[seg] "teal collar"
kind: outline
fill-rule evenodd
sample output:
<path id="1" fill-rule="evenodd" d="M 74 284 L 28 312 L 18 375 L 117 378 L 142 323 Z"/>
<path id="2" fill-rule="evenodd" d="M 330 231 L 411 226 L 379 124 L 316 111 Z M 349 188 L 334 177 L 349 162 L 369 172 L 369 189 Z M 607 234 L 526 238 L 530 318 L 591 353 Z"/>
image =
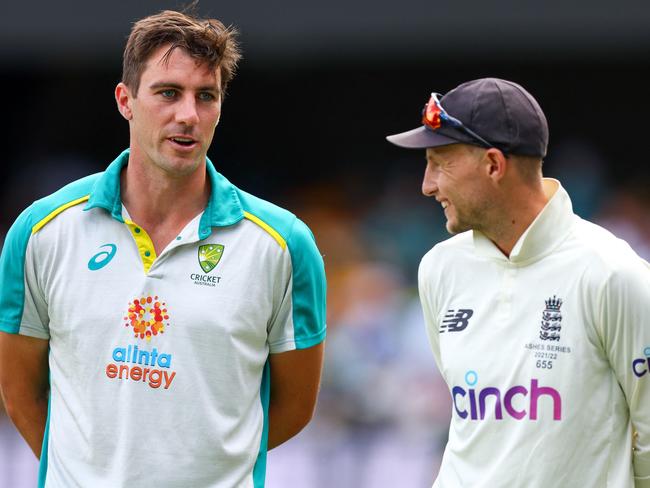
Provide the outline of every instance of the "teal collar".
<path id="1" fill-rule="evenodd" d="M 208 203 L 200 220 L 199 229 L 199 238 L 204 239 L 210 235 L 213 227 L 220 227 L 232 225 L 244 218 L 244 214 L 236 187 L 229 182 L 225 177 L 216 171 L 211 161 L 206 158 L 206 169 L 211 186 L 211 191 Z M 102 208 L 109 212 L 114 219 L 123 222 L 122 211 L 122 205 L 120 189 L 120 175 L 123 168 L 128 162 L 130 149 L 126 149 L 114 160 L 95 182 L 84 210 L 89 210 L 93 208 Z"/>

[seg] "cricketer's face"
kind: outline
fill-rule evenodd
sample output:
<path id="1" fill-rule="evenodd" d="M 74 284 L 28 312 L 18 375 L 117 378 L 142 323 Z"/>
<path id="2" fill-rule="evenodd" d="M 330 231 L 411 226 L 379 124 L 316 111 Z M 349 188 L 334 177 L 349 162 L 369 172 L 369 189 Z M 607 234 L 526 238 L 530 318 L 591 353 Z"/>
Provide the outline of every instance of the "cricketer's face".
<path id="1" fill-rule="evenodd" d="M 199 63 L 181 48 L 174 49 L 167 60 L 163 59 L 169 45 L 161 47 L 151 55 L 143 72 L 137 94 L 120 82 L 116 90 L 116 96 L 120 110 L 130 123 L 131 157 L 157 167 L 171 176 L 183 176 L 191 173 L 203 164 L 221 114 L 221 77 L 219 68 L 212 70 L 204 63 Z"/>
<path id="2" fill-rule="evenodd" d="M 480 159 L 484 151 L 462 144 L 453 144 L 434 148 L 428 148 L 426 152 L 427 164 L 422 185 L 422 191 L 425 196 L 433 196 L 442 206 L 447 220 L 446 227 L 449 233 L 455 234 L 472 229 L 482 230 L 487 223 L 486 219 L 491 202 L 488 183 L 484 175 L 481 171 Z"/>

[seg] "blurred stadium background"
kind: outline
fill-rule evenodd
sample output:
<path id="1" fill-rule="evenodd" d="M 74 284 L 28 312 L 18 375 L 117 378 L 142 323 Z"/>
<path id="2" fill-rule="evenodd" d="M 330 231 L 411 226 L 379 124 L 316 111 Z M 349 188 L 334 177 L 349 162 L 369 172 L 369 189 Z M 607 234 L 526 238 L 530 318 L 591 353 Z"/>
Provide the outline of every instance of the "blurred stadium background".
<path id="1" fill-rule="evenodd" d="M 540 101 L 550 123 L 551 141 L 544 172 L 561 180 L 571 193 L 577 213 L 609 228 L 628 241 L 644 258 L 650 258 L 650 165 L 648 159 L 650 99 L 650 7 L 642 0 L 612 3 L 601 0 L 522 2 L 511 0 L 451 2 L 369 0 L 314 2 L 202 2 L 198 11 L 239 27 L 245 57 L 229 92 L 210 156 L 219 170 L 240 187 L 293 210 L 312 228 L 325 258 L 329 283 L 327 356 L 319 407 L 313 423 L 296 439 L 268 454 L 268 488 L 429 487 L 439 466 L 449 415 L 449 397 L 429 352 L 414 282 L 420 256 L 445 236 L 443 216 L 436 204 L 419 195 L 424 154 L 396 149 L 384 141 L 384 135 L 418 126 L 421 108 L 432 90 L 444 93 L 463 81 L 486 76 L 507 78 L 523 84 Z M 30 202 L 83 175 L 101 170 L 128 144 L 128 129 L 114 107 L 113 89 L 121 74 L 121 52 L 132 21 L 165 8 L 179 8 L 180 2 L 147 0 L 138 2 L 26 1 L 6 4 L 0 19 L 0 86 L 2 94 L 3 176 L 0 180 L 0 241 L 17 215 Z M 0 412 L 0 487 L 35 486 L 36 460 Z"/>

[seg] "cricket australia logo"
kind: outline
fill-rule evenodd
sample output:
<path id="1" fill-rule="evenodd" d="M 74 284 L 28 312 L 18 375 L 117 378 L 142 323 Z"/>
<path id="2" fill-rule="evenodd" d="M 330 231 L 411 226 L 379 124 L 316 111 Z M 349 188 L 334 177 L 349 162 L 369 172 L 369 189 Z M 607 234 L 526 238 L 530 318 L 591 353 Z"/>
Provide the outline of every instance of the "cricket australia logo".
<path id="1" fill-rule="evenodd" d="M 221 276 L 212 275 L 208 276 L 209 273 L 217 266 L 221 259 L 224 251 L 224 245 L 220 244 L 206 244 L 198 246 L 198 262 L 203 273 L 191 273 L 190 278 L 194 283 L 196 285 L 214 287 L 219 284 L 221 280 Z"/>
<path id="2" fill-rule="evenodd" d="M 206 273 L 210 273 L 218 264 L 223 254 L 224 246 L 220 244 L 208 244 L 206 245 L 200 245 L 198 249 L 198 260 L 202 270 Z"/>
<path id="3" fill-rule="evenodd" d="M 468 326 L 469 320 L 473 315 L 473 310 L 469 309 L 460 309 L 456 310 L 450 309 L 447 312 L 440 328 L 440 333 L 449 332 L 458 332 L 464 330 Z"/>
<path id="4" fill-rule="evenodd" d="M 562 299 L 555 296 L 545 301 L 546 307 L 542 314 L 540 336 L 540 340 L 559 341 L 561 328 L 562 317 L 560 309 L 563 303 Z"/>

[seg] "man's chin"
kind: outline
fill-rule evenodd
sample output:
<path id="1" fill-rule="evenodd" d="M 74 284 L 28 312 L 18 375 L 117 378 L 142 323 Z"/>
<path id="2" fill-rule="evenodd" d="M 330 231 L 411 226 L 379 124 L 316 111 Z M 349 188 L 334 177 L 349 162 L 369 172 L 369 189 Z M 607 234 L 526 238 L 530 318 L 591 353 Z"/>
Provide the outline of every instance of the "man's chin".
<path id="1" fill-rule="evenodd" d="M 174 177 L 183 177 L 193 173 L 205 160 L 205 156 L 199 154 L 191 157 L 185 155 L 181 156 L 173 155 L 166 156 L 159 166 L 164 169 L 167 174 Z"/>
<path id="2" fill-rule="evenodd" d="M 449 234 L 454 235 L 471 230 L 471 226 L 462 225 L 461 223 L 450 221 L 448 220 L 446 224 L 446 230 L 447 230 Z"/>

